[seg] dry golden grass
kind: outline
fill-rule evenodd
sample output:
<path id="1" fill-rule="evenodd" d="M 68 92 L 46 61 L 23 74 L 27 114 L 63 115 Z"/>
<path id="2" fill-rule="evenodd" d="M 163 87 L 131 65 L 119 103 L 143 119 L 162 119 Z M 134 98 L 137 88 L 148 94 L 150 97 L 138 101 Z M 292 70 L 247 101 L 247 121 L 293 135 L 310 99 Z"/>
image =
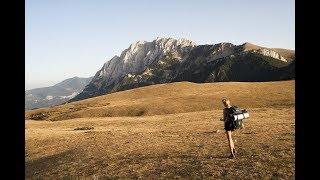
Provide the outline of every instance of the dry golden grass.
<path id="1" fill-rule="evenodd" d="M 250 108 L 259 107 L 281 107 L 294 106 L 294 81 L 279 81 L 277 82 L 247 82 L 205 83 L 199 84 L 187 82 L 181 82 L 149 86 L 115 93 L 88 99 L 63 105 L 52 107 L 26 111 L 26 119 L 30 119 L 31 115 L 42 113 L 48 116 L 47 120 L 63 120 L 75 118 L 96 117 L 138 116 L 145 116 L 169 114 L 189 112 L 206 111 L 214 109 L 221 109 L 221 99 L 227 97 L 233 102 L 242 107 Z"/>
<path id="2" fill-rule="evenodd" d="M 255 45 L 248 42 L 247 41 L 244 45 L 244 50 L 246 51 L 250 51 L 251 50 L 265 48 L 265 47 Z"/>
<path id="3" fill-rule="evenodd" d="M 77 112 L 81 118 L 77 118 L 60 121 L 44 121 L 26 120 L 26 142 L 25 165 L 26 179 L 295 179 L 295 126 L 294 81 L 280 81 L 278 82 L 244 83 L 209 83 L 205 84 L 177 83 L 151 86 L 107 95 L 52 108 L 40 109 L 26 112 L 26 117 L 32 113 L 51 112 L 52 117 L 61 110 L 60 118 L 67 116 L 69 107 L 80 108 Z M 228 159 L 229 153 L 227 141 L 223 128 L 223 122 L 219 121 L 222 111 L 221 97 L 229 97 L 232 102 L 248 110 L 251 118 L 245 120 L 245 129 L 239 130 L 234 137 L 236 141 L 237 157 L 233 159 Z M 113 116 L 123 113 L 128 116 L 116 117 L 97 117 L 101 111 L 107 111 Z M 129 114 L 136 105 L 139 110 L 145 110 L 140 114 Z M 110 109 L 120 108 L 114 115 Z"/>

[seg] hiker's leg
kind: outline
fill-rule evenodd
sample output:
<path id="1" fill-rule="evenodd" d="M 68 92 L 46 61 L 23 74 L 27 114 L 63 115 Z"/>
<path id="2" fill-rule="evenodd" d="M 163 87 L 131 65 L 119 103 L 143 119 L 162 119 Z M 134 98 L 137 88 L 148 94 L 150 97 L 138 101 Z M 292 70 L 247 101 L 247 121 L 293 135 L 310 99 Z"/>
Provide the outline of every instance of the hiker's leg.
<path id="1" fill-rule="evenodd" d="M 231 137 L 233 137 L 232 140 L 234 145 L 237 141 L 236 139 L 235 139 L 237 134 L 237 130 L 233 130 L 235 131 L 231 131 Z"/>
<path id="2" fill-rule="evenodd" d="M 235 154 L 233 153 L 234 145 L 232 138 L 232 131 L 226 131 L 228 141 L 230 149 L 231 154 Z"/>

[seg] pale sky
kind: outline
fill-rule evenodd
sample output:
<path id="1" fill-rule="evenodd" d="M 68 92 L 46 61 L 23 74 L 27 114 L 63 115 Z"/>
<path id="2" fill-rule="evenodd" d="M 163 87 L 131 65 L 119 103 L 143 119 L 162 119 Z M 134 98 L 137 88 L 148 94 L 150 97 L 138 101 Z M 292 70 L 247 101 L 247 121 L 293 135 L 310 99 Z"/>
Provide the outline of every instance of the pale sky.
<path id="1" fill-rule="evenodd" d="M 25 0 L 25 77 L 25 88 L 30 89 L 51 86 L 73 76 L 84 77 L 94 76 L 96 72 L 102 68 L 103 64 L 116 55 L 120 56 L 121 52 L 126 49 L 133 43 L 140 40 L 151 42 L 158 37 L 167 38 L 185 38 L 193 41 L 198 45 L 228 42 L 238 45 L 248 42 L 264 47 L 275 48 L 295 49 L 295 0 L 289 0 L 180 0 Z"/>

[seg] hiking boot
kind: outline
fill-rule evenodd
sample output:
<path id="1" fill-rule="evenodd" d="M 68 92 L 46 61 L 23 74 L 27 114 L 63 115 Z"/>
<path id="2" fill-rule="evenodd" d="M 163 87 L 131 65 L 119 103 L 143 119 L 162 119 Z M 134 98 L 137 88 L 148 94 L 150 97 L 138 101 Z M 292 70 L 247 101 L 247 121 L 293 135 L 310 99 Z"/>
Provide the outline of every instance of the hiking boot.
<path id="1" fill-rule="evenodd" d="M 232 153 L 229 157 L 229 158 L 234 159 L 235 158 L 235 154 Z"/>

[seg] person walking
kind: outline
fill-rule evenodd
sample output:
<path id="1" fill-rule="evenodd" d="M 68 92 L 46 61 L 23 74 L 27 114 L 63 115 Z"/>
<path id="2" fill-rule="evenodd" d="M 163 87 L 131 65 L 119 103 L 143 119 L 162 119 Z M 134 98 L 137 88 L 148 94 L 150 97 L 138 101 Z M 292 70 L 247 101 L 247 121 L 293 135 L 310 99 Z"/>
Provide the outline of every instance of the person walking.
<path id="1" fill-rule="evenodd" d="M 229 114 L 232 112 L 231 107 L 230 100 L 226 99 L 222 99 L 222 102 L 225 108 L 223 110 L 223 119 L 220 120 L 224 121 L 224 128 L 226 132 L 227 137 L 229 146 L 230 147 L 230 151 L 231 153 L 230 158 L 235 158 L 235 152 L 236 154 L 234 142 L 232 138 L 232 135 L 235 129 L 233 125 L 232 127 L 232 123 L 230 119 Z"/>

